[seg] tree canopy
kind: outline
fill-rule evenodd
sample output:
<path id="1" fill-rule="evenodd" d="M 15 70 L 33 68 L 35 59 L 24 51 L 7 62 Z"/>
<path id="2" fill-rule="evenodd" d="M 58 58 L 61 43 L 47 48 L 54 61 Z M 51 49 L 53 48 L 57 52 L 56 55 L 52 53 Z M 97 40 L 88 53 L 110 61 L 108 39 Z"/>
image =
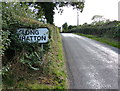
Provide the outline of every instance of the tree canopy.
<path id="1" fill-rule="evenodd" d="M 63 31 L 67 32 L 68 30 L 68 25 L 69 24 L 65 23 L 62 25 Z"/>
<path id="2" fill-rule="evenodd" d="M 63 10 L 61 7 L 68 6 L 72 6 L 74 10 L 75 9 L 76 9 L 80 11 L 81 12 L 83 11 L 84 5 L 84 1 L 79 1 L 81 2 L 8 2 L 10 3 L 6 2 L 2 3 L 3 5 L 4 10 L 6 10 L 13 14 L 16 13 L 16 15 L 27 17 L 36 19 L 40 19 L 44 17 L 47 21 L 47 23 L 53 24 L 54 18 L 54 13 L 55 15 L 54 9 L 56 8 L 60 14 L 64 11 Z M 4 14 L 6 13 L 4 12 L 3 12 Z"/>
<path id="3" fill-rule="evenodd" d="M 39 16 L 41 15 L 39 15 L 41 11 L 41 7 L 44 13 L 45 18 L 46 18 L 48 23 L 53 24 L 54 17 L 52 16 L 55 14 L 54 9 L 56 8 L 60 14 L 61 13 L 63 12 L 63 9 L 59 8 L 61 7 L 68 6 L 72 6 L 74 10 L 75 9 L 76 9 L 80 11 L 81 13 L 83 11 L 84 5 L 84 1 L 80 1 L 82 2 L 37 2 L 35 3 L 36 7 L 34 8 L 38 9 L 38 11 L 37 15 Z"/>

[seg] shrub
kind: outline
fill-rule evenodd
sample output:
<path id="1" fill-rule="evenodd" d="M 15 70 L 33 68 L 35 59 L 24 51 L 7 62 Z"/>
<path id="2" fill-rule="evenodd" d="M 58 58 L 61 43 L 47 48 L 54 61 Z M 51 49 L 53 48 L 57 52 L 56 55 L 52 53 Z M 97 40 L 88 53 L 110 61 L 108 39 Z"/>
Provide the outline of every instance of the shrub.
<path id="1" fill-rule="evenodd" d="M 98 25 L 84 25 L 71 29 L 70 32 L 80 33 L 94 35 L 101 37 L 106 37 L 111 38 L 117 40 L 118 40 L 118 39 L 120 36 L 120 31 L 119 26 L 120 28 L 120 22 L 118 21 L 112 21 L 114 22 L 105 23 L 101 25 L 102 24 Z"/>

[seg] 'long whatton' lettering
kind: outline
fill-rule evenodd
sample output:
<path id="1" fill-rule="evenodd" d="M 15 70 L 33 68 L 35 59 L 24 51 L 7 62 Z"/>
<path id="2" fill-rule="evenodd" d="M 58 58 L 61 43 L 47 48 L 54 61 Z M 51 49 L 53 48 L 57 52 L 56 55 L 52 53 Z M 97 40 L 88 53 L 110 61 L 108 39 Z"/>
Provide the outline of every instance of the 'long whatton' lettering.
<path id="1" fill-rule="evenodd" d="M 46 40 L 46 36 L 42 36 L 42 40 Z"/>
<path id="2" fill-rule="evenodd" d="M 25 42 L 33 43 L 34 42 L 43 43 L 47 43 L 48 41 L 48 29 L 46 28 L 30 29 L 28 28 L 22 28 L 18 29 L 17 33 L 19 33 L 19 39 L 20 39 Z"/>
<path id="3" fill-rule="evenodd" d="M 35 41 L 46 40 L 46 36 L 20 36 L 20 40 L 21 38 L 24 42 L 25 40 L 28 41 L 33 41 L 34 40 Z"/>
<path id="4" fill-rule="evenodd" d="M 39 35 L 39 31 L 37 30 L 25 30 L 25 35 Z"/>

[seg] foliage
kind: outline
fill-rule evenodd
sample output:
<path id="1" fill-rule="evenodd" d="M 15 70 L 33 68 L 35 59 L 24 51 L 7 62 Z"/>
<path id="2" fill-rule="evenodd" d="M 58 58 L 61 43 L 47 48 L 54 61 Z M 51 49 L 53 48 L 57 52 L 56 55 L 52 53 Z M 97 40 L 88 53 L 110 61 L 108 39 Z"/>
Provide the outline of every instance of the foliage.
<path id="1" fill-rule="evenodd" d="M 63 31 L 66 32 L 68 31 L 68 25 L 69 24 L 65 23 L 61 26 L 63 27 Z"/>
<path id="2" fill-rule="evenodd" d="M 47 23 L 53 24 L 54 17 L 52 16 L 55 14 L 54 10 L 55 8 L 59 10 L 59 13 L 62 13 L 63 9 L 57 7 L 72 6 L 73 6 L 73 9 L 77 9 L 82 12 L 84 7 L 84 2 L 82 1 L 80 2 L 13 2 L 7 3 L 9 2 L 5 3 L 7 2 L 2 3 L 3 5 L 2 9 L 3 7 L 4 9 L 2 10 L 5 10 L 4 14 L 5 13 L 9 11 L 10 15 L 9 13 L 7 16 L 16 15 L 23 16 L 23 17 L 38 19 L 39 17 L 41 20 L 44 15 L 47 20 Z M 33 8 L 34 6 L 34 9 L 33 10 L 29 8 Z"/>
<path id="3" fill-rule="evenodd" d="M 104 16 L 99 15 L 95 15 L 92 17 L 92 21 L 93 20 L 97 22 L 99 22 L 102 18 Z"/>
<path id="4" fill-rule="evenodd" d="M 42 10 L 38 7 L 40 7 L 42 8 L 44 13 L 45 17 L 46 18 L 48 23 L 53 24 L 53 20 L 54 10 L 53 12 L 55 5 L 55 4 L 51 2 L 38 2 L 34 3 L 38 5 L 36 6 L 39 6 L 36 8 L 40 10 L 38 10 L 38 16 L 41 11 Z"/>
<path id="5" fill-rule="evenodd" d="M 8 39 L 8 36 L 11 34 L 9 33 L 11 32 L 7 31 L 0 30 L 0 41 L 1 39 L 0 44 L 0 54 L 3 54 L 6 49 L 7 49 L 10 44 L 10 39 Z"/>
<path id="6" fill-rule="evenodd" d="M 32 18 L 32 20 L 35 16 L 34 14 L 35 12 L 30 9 L 27 3 L 23 2 L 22 3 L 20 2 L 15 2 L 17 3 L 13 2 L 3 2 L 2 4 L 2 8 L 4 11 L 2 13 L 7 15 L 9 13 L 11 15 L 17 15 L 22 16 L 28 18 Z"/>
<path id="7" fill-rule="evenodd" d="M 56 2 L 56 6 L 61 7 L 68 6 L 72 6 L 74 10 L 75 9 L 76 9 L 80 11 L 81 13 L 83 10 L 85 1 L 83 0 L 82 1 L 76 2 L 68 2 L 70 1 L 62 2 Z M 59 12 L 62 13 L 63 11 L 60 7 L 59 11 L 60 10 Z"/>
<path id="8" fill-rule="evenodd" d="M 119 21 L 114 21 L 112 22 L 106 23 L 97 25 L 87 24 L 80 26 L 77 27 L 70 30 L 69 32 L 81 33 L 85 34 L 94 35 L 100 37 L 105 37 L 117 40 L 117 42 L 120 36 L 119 22 L 120 23 Z"/>
<path id="9" fill-rule="evenodd" d="M 2 28 L 5 30 L 11 30 L 9 31 L 17 30 L 14 28 L 26 26 L 31 27 L 35 26 L 33 27 L 35 27 L 39 24 L 36 24 L 37 22 L 33 20 L 32 20 L 34 16 L 33 12 L 29 9 L 28 10 L 28 5 L 27 5 L 23 3 L 21 7 L 21 4 L 19 2 L 15 3 L 9 2 L 11 3 L 7 3 L 3 2 L 2 5 L 2 20 L 3 20 L 2 24 Z M 31 24 L 27 22 L 32 22 L 32 24 Z M 34 22 L 34 26 L 33 24 Z"/>
<path id="10" fill-rule="evenodd" d="M 119 43 L 119 42 L 109 38 L 105 37 L 99 37 L 92 35 L 87 35 L 89 34 L 85 35 L 87 34 L 76 33 L 75 34 L 87 37 L 101 42 L 112 46 L 115 47 L 120 48 Z"/>
<path id="11" fill-rule="evenodd" d="M 5 50 L 5 55 L 3 55 L 3 60 L 4 58 L 3 65 L 7 65 L 8 63 L 13 61 L 16 60 L 16 61 L 20 59 L 23 54 L 21 54 L 24 50 L 24 53 L 29 53 L 27 54 L 34 52 L 34 50 L 32 50 L 35 45 L 31 44 L 30 47 L 28 44 L 24 44 L 23 42 L 18 39 L 18 35 L 16 35 L 16 30 L 20 27 L 27 27 L 34 28 L 42 26 L 42 23 L 39 22 L 35 20 L 33 20 L 31 16 L 32 16 L 32 12 L 28 12 L 30 11 L 25 9 L 28 9 L 28 6 L 24 3 L 22 4 L 18 2 L 16 3 L 4 3 L 3 1 L 2 6 L 2 14 L 3 24 L 2 28 L 4 32 L 4 35 L 2 36 L 3 46 L 6 46 L 7 45 L 6 41 L 11 41 L 10 46 L 5 47 L 9 49 Z M 7 34 L 6 30 L 8 30 L 9 34 L 9 37 Z M 5 44 L 4 42 L 5 40 Z M 23 13 L 20 13 L 21 12 Z M 27 18 L 28 17 L 30 18 Z"/>
<path id="12" fill-rule="evenodd" d="M 68 26 L 68 30 L 70 30 L 78 26 L 74 26 L 70 25 Z"/>
<path id="13" fill-rule="evenodd" d="M 44 15 L 47 20 L 47 23 L 53 24 L 54 17 L 52 16 L 55 14 L 54 9 L 56 8 L 60 14 L 64 11 L 63 10 L 61 7 L 68 6 L 72 6 L 74 10 L 75 9 L 76 9 L 80 11 L 81 13 L 83 11 L 84 5 L 84 1 L 76 2 L 68 2 L 70 1 L 66 2 L 61 2 L 57 1 L 53 2 L 35 2 L 34 4 L 34 8 L 35 8 L 39 11 L 37 12 L 38 18 L 41 18 L 41 13 L 43 10 L 43 17 Z M 33 3 L 29 3 L 30 5 Z"/>
<path id="14" fill-rule="evenodd" d="M 102 15 L 94 15 L 91 20 L 93 20 L 92 24 L 96 25 L 100 25 L 101 23 L 101 25 L 105 23 L 109 23 L 111 21 L 109 19 L 105 19 Z"/>
<path id="15" fill-rule="evenodd" d="M 59 50 L 60 49 L 61 51 L 61 45 L 59 48 L 57 43 L 60 42 L 61 44 L 60 36 L 57 27 L 54 26 L 49 24 L 44 24 L 38 21 L 31 17 L 27 16 L 28 14 L 31 15 L 32 15 L 33 12 L 26 13 L 26 9 L 24 8 L 23 10 L 24 4 L 26 7 L 26 3 L 23 3 L 22 6 L 19 7 L 19 5 L 21 3 L 16 3 L 14 4 L 18 6 L 14 7 L 14 9 L 9 7 L 15 3 L 7 3 L 2 3 L 2 15 L 3 23 L 2 31 L 0 32 L 2 35 L 2 45 L 3 51 L 1 52 L 5 54 L 2 55 L 2 63 L 3 67 L 2 70 L 3 84 L 3 88 L 6 89 L 13 89 L 17 88 L 28 89 L 32 89 L 32 87 L 35 86 L 38 90 L 38 84 L 41 84 L 41 86 L 45 86 L 45 88 L 49 88 L 49 84 L 51 88 L 52 85 L 52 88 L 65 88 L 65 84 L 66 76 L 63 67 L 64 66 L 63 59 Z M 44 52 L 43 59 L 42 61 L 40 56 L 41 54 L 41 45 L 37 43 L 23 43 L 23 41 L 19 40 L 18 35 L 17 33 L 16 35 L 16 30 L 21 27 L 28 27 L 34 29 L 40 27 L 48 27 L 50 31 L 49 36 L 49 42 L 46 44 L 44 44 L 44 48 L 43 52 Z M 18 12 L 21 11 L 22 11 L 22 9 L 25 14 L 23 16 Z M 27 85 L 31 84 L 35 81 L 39 82 L 34 84 L 33 85 L 33 86 L 30 85 L 30 87 Z M 45 80 L 39 78 L 42 77 L 46 78 Z M 44 63 L 42 64 L 40 63 L 44 61 Z M 18 9 L 17 9 L 18 7 L 20 8 Z"/>

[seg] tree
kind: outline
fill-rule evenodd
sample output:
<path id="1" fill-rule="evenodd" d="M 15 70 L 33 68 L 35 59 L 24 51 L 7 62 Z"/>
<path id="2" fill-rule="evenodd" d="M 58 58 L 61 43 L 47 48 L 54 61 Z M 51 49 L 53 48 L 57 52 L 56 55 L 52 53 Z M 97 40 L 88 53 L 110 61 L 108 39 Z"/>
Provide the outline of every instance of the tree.
<path id="1" fill-rule="evenodd" d="M 100 22 L 102 20 L 103 16 L 99 15 L 94 15 L 92 18 L 93 21 L 94 19 L 94 22 Z"/>
<path id="2" fill-rule="evenodd" d="M 107 19 L 100 15 L 94 15 L 91 20 L 93 20 L 92 24 L 99 24 L 97 25 L 101 24 L 108 23 L 111 21 L 108 19 Z"/>
<path id="3" fill-rule="evenodd" d="M 76 2 L 56 2 L 56 6 L 60 7 L 68 6 L 72 6 L 74 10 L 75 9 L 76 9 L 80 11 L 81 13 L 83 10 L 85 1 L 83 0 L 82 1 Z M 58 9 L 61 14 L 63 11 L 61 8 L 59 9 Z M 56 7 L 56 8 L 57 8 L 58 7 Z"/>
<path id="4" fill-rule="evenodd" d="M 44 13 L 45 18 L 46 18 L 48 23 L 53 24 L 53 19 L 54 19 L 53 15 L 55 14 L 54 9 L 56 8 L 60 14 L 61 13 L 63 12 L 63 9 L 57 7 L 71 6 L 73 6 L 73 9 L 76 9 L 80 11 L 81 13 L 83 11 L 84 5 L 84 0 L 83 1 L 77 2 L 67 2 L 69 1 L 65 2 L 53 2 L 55 3 L 51 2 L 36 2 L 35 4 L 35 8 L 39 10 L 38 11 L 37 15 L 39 16 L 39 15 L 41 11 L 41 7 Z M 41 18 L 40 16 L 39 18 Z"/>
<path id="5" fill-rule="evenodd" d="M 2 5 L 2 15 L 9 15 L 6 13 L 10 13 L 12 15 L 24 16 L 25 17 L 34 18 L 35 16 L 35 12 L 33 11 L 28 7 L 31 7 L 27 4 L 29 3 L 23 2 L 3 2 Z"/>
<path id="6" fill-rule="evenodd" d="M 76 26 L 69 25 L 68 28 L 68 30 L 71 30 L 73 28 L 78 27 Z"/>
<path id="7" fill-rule="evenodd" d="M 94 15 L 91 20 L 93 20 L 92 24 L 95 24 L 93 25 L 98 24 L 103 24 L 105 22 L 103 16 L 99 15 Z"/>
<path id="8" fill-rule="evenodd" d="M 63 27 L 63 31 L 66 32 L 68 31 L 68 25 L 69 24 L 65 23 L 61 26 Z"/>
<path id="9" fill-rule="evenodd" d="M 11 10 L 15 11 L 17 15 L 18 14 L 26 17 L 36 18 L 40 19 L 38 18 L 43 18 L 44 15 L 47 21 L 47 23 L 53 24 L 54 17 L 52 16 L 55 14 L 54 10 L 55 8 L 59 10 L 57 11 L 61 14 L 63 11 L 64 10 L 59 7 L 70 6 L 72 6 L 74 10 L 75 9 L 76 9 L 80 11 L 81 12 L 83 11 L 84 5 L 84 1 L 76 2 L 68 2 L 70 1 L 62 2 L 58 1 L 54 2 L 21 2 L 11 3 L 7 3 L 5 4 L 9 5 L 9 9 L 11 6 Z M 32 11 L 30 8 L 30 7 L 34 8 Z"/>
<path id="10" fill-rule="evenodd" d="M 2 2 L 2 9 L 1 7 L 2 13 L 2 28 L 7 30 L 8 29 L 12 28 L 11 27 L 11 25 L 14 29 L 15 27 L 16 26 L 12 26 L 13 24 L 20 25 L 17 23 L 21 23 L 18 21 L 15 20 L 17 19 L 24 19 L 22 18 L 33 19 L 34 17 L 34 20 L 36 16 L 34 12 L 29 8 L 30 6 L 26 4 L 28 3 L 22 2 Z"/>
<path id="11" fill-rule="evenodd" d="M 47 19 L 47 23 L 53 24 L 53 16 L 55 12 L 53 11 L 54 10 L 55 4 L 53 2 L 36 2 L 35 4 L 37 4 L 37 7 L 36 7 L 38 9 L 38 13 L 37 13 L 38 17 L 41 11 L 41 8 L 42 8 L 43 11 L 44 13 L 45 18 Z M 40 8 L 40 7 L 42 7 Z M 40 17 L 41 18 L 41 17 Z"/>

